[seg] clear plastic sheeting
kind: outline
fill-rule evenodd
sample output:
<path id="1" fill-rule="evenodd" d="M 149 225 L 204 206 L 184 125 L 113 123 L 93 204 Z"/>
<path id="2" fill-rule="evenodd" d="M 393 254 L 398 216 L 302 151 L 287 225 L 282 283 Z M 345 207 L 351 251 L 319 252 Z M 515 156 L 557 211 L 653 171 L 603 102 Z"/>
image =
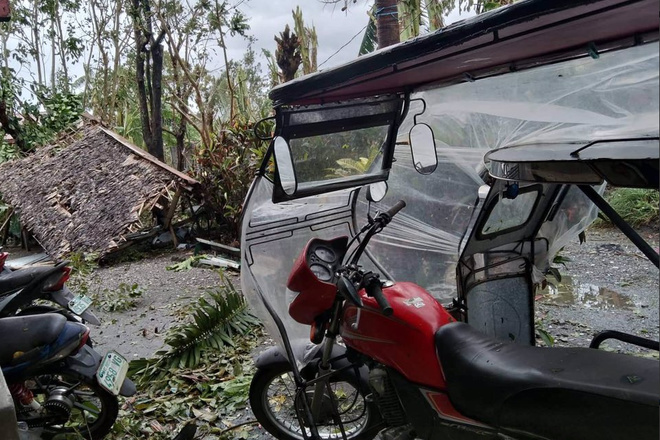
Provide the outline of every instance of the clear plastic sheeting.
<path id="1" fill-rule="evenodd" d="M 433 128 L 436 140 L 454 148 L 477 148 L 485 151 L 509 146 L 567 142 L 587 142 L 595 140 L 649 136 L 658 136 L 659 101 L 658 72 L 658 43 L 601 54 L 597 59 L 583 58 L 443 88 L 430 89 L 413 94 L 415 98 L 424 98 L 427 105 L 426 112 L 418 118 L 418 122 L 425 122 Z M 399 131 L 400 135 L 406 135 L 413 121 L 409 118 Z"/>
<path id="2" fill-rule="evenodd" d="M 243 219 L 241 244 L 242 260 L 241 283 L 243 292 L 253 310 L 264 323 L 269 334 L 281 344 L 281 335 L 265 304 L 264 299 L 282 321 L 290 339 L 309 338 L 309 327 L 295 322 L 288 314 L 288 307 L 295 294 L 286 288 L 288 277 L 295 260 L 309 239 L 316 237 L 327 239 L 343 235 L 351 236 L 350 225 L 352 218 L 352 211 L 350 205 L 351 191 L 344 191 L 275 204 L 271 202 L 273 184 L 265 178 L 257 178 L 253 184 L 253 189 L 245 207 L 245 215 Z"/>
<path id="3" fill-rule="evenodd" d="M 278 204 L 272 204 L 273 183 L 259 177 L 246 204 L 241 247 L 243 258 L 242 285 L 249 302 L 265 322 L 269 332 L 275 339 L 280 337 L 260 298 L 260 292 L 286 326 L 289 338 L 308 337 L 309 327 L 295 323 L 288 315 L 288 306 L 295 294 L 287 291 L 286 282 L 295 259 L 310 238 L 329 239 L 344 235 L 351 237 L 366 221 L 368 207 L 372 215 L 404 200 L 407 205 L 382 232 L 373 238 L 361 263 L 368 269 L 376 268 L 386 278 L 396 281 L 412 281 L 425 288 L 443 304 L 456 297 L 456 269 L 461 243 L 478 213 L 478 192 L 486 176 L 483 157 L 487 151 L 510 146 L 573 142 L 582 143 L 605 139 L 658 136 L 659 98 L 658 75 L 658 44 L 650 44 L 600 55 L 597 59 L 583 58 L 436 89 L 428 88 L 413 94 L 413 98 L 425 98 L 427 109 L 417 120 L 433 128 L 439 164 L 432 174 L 422 175 L 414 170 L 408 138 L 414 116 L 422 107 L 413 102 L 408 116 L 399 130 L 393 164 L 388 177 L 389 191 L 379 204 L 367 203 L 363 190 L 350 189 Z M 552 219 L 546 222 L 535 239 L 548 244 L 529 254 L 538 273 L 545 271 L 556 252 L 594 220 L 597 210 L 576 187 L 565 194 Z M 494 251 L 491 247 L 478 251 L 484 256 Z"/>
<path id="4" fill-rule="evenodd" d="M 415 282 L 426 289 L 441 303 L 451 302 L 456 293 L 455 266 L 459 256 L 459 244 L 466 230 L 477 200 L 477 190 L 484 183 L 477 171 L 481 167 L 483 155 L 469 155 L 458 164 L 441 156 L 436 170 L 431 175 L 421 175 L 414 168 L 409 147 L 398 146 L 395 152 L 395 159 L 388 181 L 388 193 L 381 203 L 371 207 L 372 214 L 385 210 L 400 200 L 404 200 L 406 205 L 386 228 L 372 239 L 368 248 L 370 254 L 388 278 Z M 357 199 L 355 219 L 358 225 L 362 225 L 366 220 L 367 201 L 360 192 Z M 443 146 L 438 144 L 435 149 L 441 154 Z"/>
<path id="5" fill-rule="evenodd" d="M 535 260 L 535 266 L 543 273 L 560 250 L 577 237 L 579 233 L 585 230 L 597 217 L 599 210 L 578 187 L 572 186 L 566 190 L 567 192 L 559 208 L 552 218 L 545 222 L 538 233 L 537 237 L 547 239 L 549 245 L 547 255 L 542 259 Z M 602 193 L 605 189 L 605 183 L 598 190 Z"/>

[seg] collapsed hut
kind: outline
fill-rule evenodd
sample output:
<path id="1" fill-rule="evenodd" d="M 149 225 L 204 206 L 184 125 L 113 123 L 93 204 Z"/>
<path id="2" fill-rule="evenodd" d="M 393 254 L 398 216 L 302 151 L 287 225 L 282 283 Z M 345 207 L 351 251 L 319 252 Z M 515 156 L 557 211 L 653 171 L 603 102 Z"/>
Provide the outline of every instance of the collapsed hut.
<path id="1" fill-rule="evenodd" d="M 50 145 L 40 148 L 28 157 L 0 164 L 1 181 L 0 192 L 3 200 L 11 206 L 19 216 L 21 223 L 37 240 L 52 257 L 61 258 L 71 252 L 98 253 L 100 257 L 129 245 L 135 240 L 149 236 L 158 231 L 171 232 L 174 238 L 173 221 L 177 206 L 186 196 L 194 193 L 199 185 L 196 180 L 170 167 L 118 135 L 95 123 L 87 121 L 76 129 L 62 135 Z"/>

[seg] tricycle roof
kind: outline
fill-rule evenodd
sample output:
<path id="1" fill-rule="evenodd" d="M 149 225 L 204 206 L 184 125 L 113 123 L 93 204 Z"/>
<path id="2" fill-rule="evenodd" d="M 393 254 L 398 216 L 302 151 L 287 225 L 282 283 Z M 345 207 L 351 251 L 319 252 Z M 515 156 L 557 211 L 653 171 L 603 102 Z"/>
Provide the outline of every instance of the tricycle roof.
<path id="1" fill-rule="evenodd" d="M 406 92 L 428 84 L 450 84 L 468 81 L 577 57 L 590 56 L 597 57 L 600 52 L 631 46 L 657 39 L 659 22 L 656 0 L 627 1 L 623 0 L 527 0 L 462 21 L 433 33 L 377 51 L 335 68 L 305 76 L 274 88 L 269 95 L 275 105 L 319 103 L 386 93 Z"/>

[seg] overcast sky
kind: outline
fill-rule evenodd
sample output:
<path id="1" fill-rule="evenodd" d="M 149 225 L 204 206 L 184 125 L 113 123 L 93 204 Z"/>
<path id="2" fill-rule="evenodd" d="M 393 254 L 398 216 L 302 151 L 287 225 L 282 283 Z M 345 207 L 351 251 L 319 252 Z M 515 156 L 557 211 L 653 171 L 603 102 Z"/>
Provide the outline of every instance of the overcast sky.
<path id="1" fill-rule="evenodd" d="M 256 38 L 255 48 L 257 52 L 261 53 L 261 48 L 265 48 L 274 53 L 276 45 L 273 37 L 283 31 L 286 23 L 293 29 L 292 11 L 300 4 L 305 22 L 308 27 L 315 26 L 318 36 L 318 55 L 317 59 L 320 70 L 353 60 L 357 56 L 364 33 L 364 29 L 368 22 L 367 12 L 373 1 L 365 0 L 359 0 L 355 3 L 349 0 L 349 9 L 343 13 L 340 9 L 344 2 L 336 6 L 324 4 L 317 0 L 249 0 L 240 7 L 248 18 L 251 28 L 249 32 Z M 229 55 L 235 59 L 240 59 L 246 46 L 245 42 L 240 38 L 235 37 L 228 42 Z M 463 12 L 460 16 L 456 10 L 446 20 L 448 24 L 473 15 Z M 262 68 L 264 63 L 261 58 Z"/>
<path id="2" fill-rule="evenodd" d="M 315 26 L 318 37 L 318 52 L 317 61 L 320 70 L 325 69 L 351 61 L 357 57 L 368 20 L 367 12 L 374 0 L 349 0 L 349 8 L 342 13 L 343 2 L 337 5 L 324 4 L 321 0 L 243 0 L 240 8 L 248 19 L 250 27 L 248 33 L 256 40 L 253 45 L 258 61 L 261 65 L 262 72 L 266 73 L 267 65 L 260 49 L 265 48 L 274 54 L 276 45 L 274 37 L 284 30 L 286 23 L 293 29 L 292 11 L 300 4 L 306 26 Z M 249 43 L 243 38 L 236 36 L 227 38 L 228 55 L 231 59 L 241 60 Z M 216 48 L 211 48 L 211 62 L 206 66 L 213 72 L 220 73 L 224 67 L 222 53 Z M 33 78 L 36 74 L 30 63 L 19 65 L 12 59 L 9 63 L 23 76 Z M 447 24 L 469 17 L 474 14 L 464 12 L 459 15 L 458 11 L 454 11 L 445 20 Z M 75 78 L 83 75 L 82 62 L 70 67 L 70 74 Z M 49 52 L 45 52 L 46 65 L 49 65 Z M 10 48 L 17 42 L 10 40 Z"/>

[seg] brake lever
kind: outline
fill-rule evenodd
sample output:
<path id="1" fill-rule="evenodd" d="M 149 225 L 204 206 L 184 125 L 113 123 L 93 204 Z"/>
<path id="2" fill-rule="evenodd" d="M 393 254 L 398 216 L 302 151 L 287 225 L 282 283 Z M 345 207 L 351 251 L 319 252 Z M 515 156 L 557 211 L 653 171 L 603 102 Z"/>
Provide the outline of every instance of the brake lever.
<path id="1" fill-rule="evenodd" d="M 361 309 L 364 305 L 353 283 L 346 275 L 342 274 L 337 282 L 338 290 L 342 296 L 350 301 L 355 305 Z"/>

